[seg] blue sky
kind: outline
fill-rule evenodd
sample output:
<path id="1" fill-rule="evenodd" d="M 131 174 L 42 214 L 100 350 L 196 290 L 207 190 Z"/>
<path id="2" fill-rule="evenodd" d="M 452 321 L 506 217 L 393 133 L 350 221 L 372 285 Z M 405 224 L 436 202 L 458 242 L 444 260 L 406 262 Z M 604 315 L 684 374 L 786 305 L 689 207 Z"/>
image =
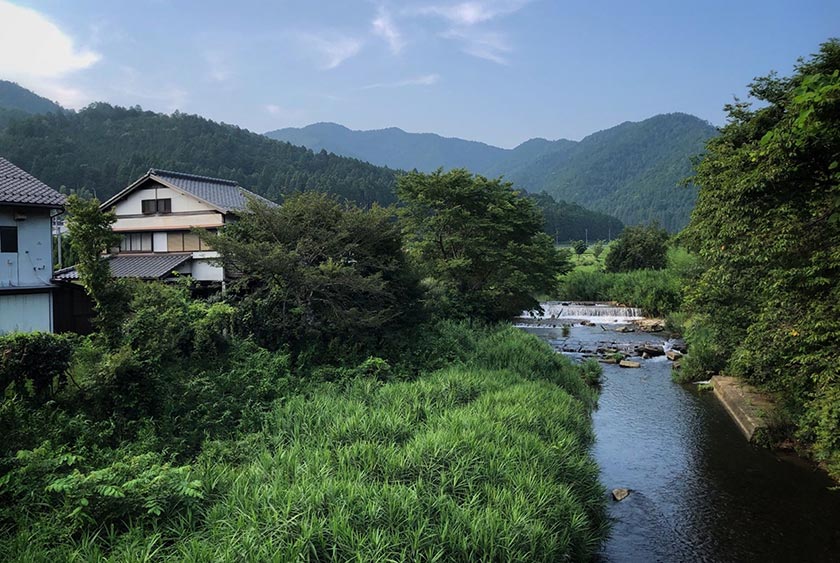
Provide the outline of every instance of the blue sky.
<path id="1" fill-rule="evenodd" d="M 331 120 L 359 130 L 396 126 L 414 132 L 432 132 L 510 147 L 532 137 L 576 139 L 627 120 L 640 120 L 659 113 L 683 111 L 720 125 L 724 120 L 722 105 L 745 93 L 748 81 L 773 69 L 789 74 L 796 59 L 816 51 L 820 42 L 840 34 L 840 0 L 663 2 L 526 0 L 296 1 L 184 1 L 0 0 L 0 77 L 16 81 L 72 108 L 97 100 L 167 112 L 177 109 L 259 131 Z"/>

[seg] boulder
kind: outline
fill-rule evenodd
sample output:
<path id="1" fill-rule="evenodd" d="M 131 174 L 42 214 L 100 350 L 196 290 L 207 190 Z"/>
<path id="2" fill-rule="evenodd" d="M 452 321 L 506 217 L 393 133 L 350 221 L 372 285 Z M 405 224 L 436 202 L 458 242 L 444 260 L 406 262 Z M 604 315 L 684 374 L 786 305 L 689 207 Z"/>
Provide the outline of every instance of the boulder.
<path id="1" fill-rule="evenodd" d="M 619 366 L 623 368 L 640 368 L 641 366 L 642 365 L 638 362 L 629 360 L 622 360 L 619 362 Z"/>
<path id="2" fill-rule="evenodd" d="M 617 328 L 616 327 L 615 332 L 624 333 L 630 333 L 635 332 L 634 328 L 630 326 L 621 326 Z"/>
<path id="3" fill-rule="evenodd" d="M 641 320 L 635 321 L 635 323 L 641 331 L 646 332 L 660 332 L 664 330 L 664 321 L 661 319 L 643 319 Z"/>
<path id="4" fill-rule="evenodd" d="M 612 490 L 612 496 L 615 501 L 621 501 L 629 496 L 631 490 L 627 488 L 617 488 Z"/>
<path id="5" fill-rule="evenodd" d="M 681 358 L 683 354 L 677 350 L 671 349 L 666 352 L 666 356 L 668 360 L 673 361 L 675 361 Z"/>
<path id="6" fill-rule="evenodd" d="M 650 357 L 660 356 L 665 354 L 664 348 L 662 346 L 658 346 L 649 344 L 646 344 L 636 347 L 636 353 L 642 355 L 646 354 Z"/>

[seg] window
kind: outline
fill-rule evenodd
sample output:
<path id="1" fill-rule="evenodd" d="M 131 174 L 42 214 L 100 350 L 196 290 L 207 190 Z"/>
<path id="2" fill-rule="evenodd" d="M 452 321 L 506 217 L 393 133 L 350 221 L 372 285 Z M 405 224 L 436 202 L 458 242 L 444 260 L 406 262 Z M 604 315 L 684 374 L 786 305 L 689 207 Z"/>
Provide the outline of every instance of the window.
<path id="1" fill-rule="evenodd" d="M 159 214 L 167 214 L 171 213 L 171 198 L 167 198 L 163 199 L 154 199 L 142 200 L 141 203 L 142 212 L 144 215 Z"/>
<path id="2" fill-rule="evenodd" d="M 12 226 L 10 227 L 0 227 L 0 252 L 9 253 L 18 253 L 18 235 L 16 226 Z"/>
<path id="3" fill-rule="evenodd" d="M 170 252 L 189 252 L 209 250 L 209 246 L 196 234 L 191 232 L 170 232 L 167 236 L 167 250 Z"/>
<path id="4" fill-rule="evenodd" d="M 152 233 L 127 233 L 123 235 L 119 248 L 121 252 L 153 252 L 153 237 Z"/>

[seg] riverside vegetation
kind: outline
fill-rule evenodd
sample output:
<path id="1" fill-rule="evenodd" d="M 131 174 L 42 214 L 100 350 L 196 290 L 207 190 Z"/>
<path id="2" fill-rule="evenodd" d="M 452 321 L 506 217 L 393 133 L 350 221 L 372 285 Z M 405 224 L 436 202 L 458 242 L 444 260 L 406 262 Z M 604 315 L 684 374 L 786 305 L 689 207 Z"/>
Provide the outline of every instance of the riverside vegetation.
<path id="1" fill-rule="evenodd" d="M 718 372 L 738 376 L 775 396 L 782 429 L 803 453 L 810 454 L 836 478 L 840 478 L 840 295 L 840 47 L 840 40 L 829 40 L 811 58 L 800 60 L 790 78 L 772 74 L 752 82 L 750 95 L 763 104 L 757 109 L 742 101 L 726 106 L 729 120 L 698 161 L 692 183 L 701 189 L 688 227 L 666 245 L 664 237 L 644 250 L 642 230 L 654 235 L 651 228 L 635 227 L 626 230 L 608 253 L 605 272 L 599 268 L 577 269 L 562 277 L 559 295 L 566 299 L 610 299 L 641 307 L 649 314 L 667 315 L 671 327 L 685 335 L 690 350 L 676 376 L 681 381 L 703 380 Z M 626 250 L 637 249 L 643 262 L 626 259 Z M 623 257 L 610 262 L 619 247 Z"/>
<path id="2" fill-rule="evenodd" d="M 277 208 L 257 205 L 213 239 L 225 262 L 242 274 L 224 298 L 194 299 L 187 282 L 169 285 L 111 280 L 97 254 L 109 245 L 111 215 L 99 213 L 96 202 L 71 197 L 71 239 L 79 257 L 79 277 L 96 302 L 99 330 L 90 336 L 33 334 L 2 336 L 0 430 L 4 437 L 0 460 L 0 554 L 3 560 L 172 561 L 358 560 L 365 561 L 586 560 L 606 535 L 605 495 L 590 453 L 598 364 L 575 365 L 532 336 L 492 322 L 515 308 L 534 304 L 528 291 L 547 292 L 564 260 L 540 228 L 536 207 L 505 184 L 458 172 L 406 176 L 399 190 L 405 206 L 399 221 L 390 208 L 359 209 L 319 194 L 301 194 Z M 458 215 L 448 193 L 470 211 Z"/>

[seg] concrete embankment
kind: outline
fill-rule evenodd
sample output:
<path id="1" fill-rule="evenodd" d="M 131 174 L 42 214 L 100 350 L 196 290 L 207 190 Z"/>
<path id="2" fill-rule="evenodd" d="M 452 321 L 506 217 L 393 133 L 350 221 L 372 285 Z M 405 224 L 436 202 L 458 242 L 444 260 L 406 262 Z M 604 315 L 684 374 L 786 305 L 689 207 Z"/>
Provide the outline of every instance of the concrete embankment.
<path id="1" fill-rule="evenodd" d="M 768 398 L 749 385 L 734 377 L 717 375 L 711 378 L 711 383 L 714 392 L 738 426 L 748 440 L 753 441 L 757 434 L 770 428 L 770 419 L 773 409 L 773 404 Z"/>

